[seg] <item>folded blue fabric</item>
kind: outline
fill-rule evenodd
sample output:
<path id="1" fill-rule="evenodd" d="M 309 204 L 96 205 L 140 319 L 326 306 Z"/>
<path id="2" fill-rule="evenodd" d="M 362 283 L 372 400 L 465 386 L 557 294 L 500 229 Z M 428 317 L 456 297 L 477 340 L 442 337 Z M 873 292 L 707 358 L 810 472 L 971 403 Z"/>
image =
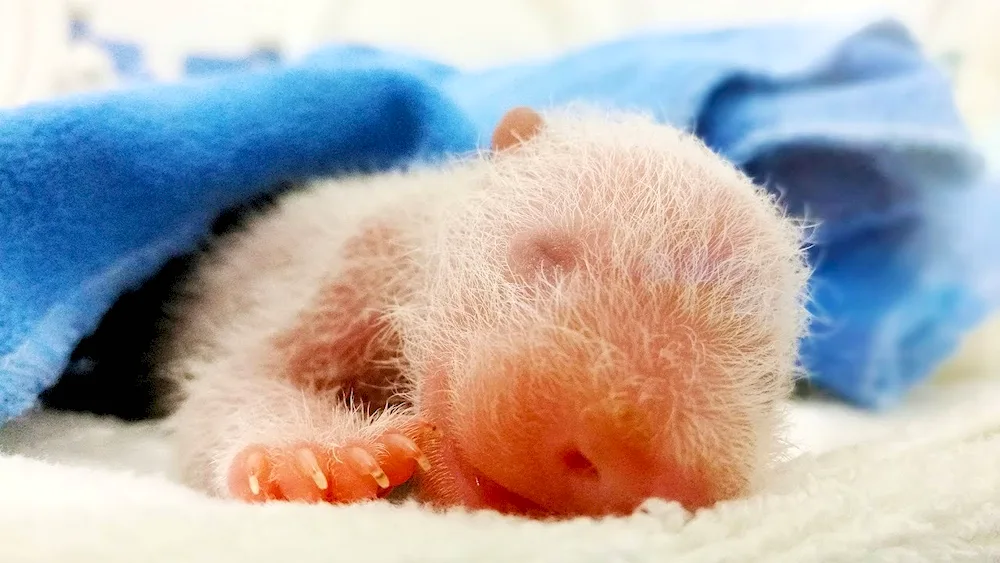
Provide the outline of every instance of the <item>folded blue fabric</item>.
<path id="1" fill-rule="evenodd" d="M 850 25 L 782 24 L 714 31 L 658 33 L 592 46 L 559 57 L 473 72 L 386 50 L 352 45 L 331 46 L 293 64 L 68 98 L 0 113 L 0 422 L 24 412 L 59 375 L 77 341 L 93 329 L 118 295 L 148 278 L 171 257 L 194 248 L 221 210 L 254 197 L 279 181 L 352 171 L 374 171 L 474 149 L 486 143 L 499 116 L 512 105 L 549 106 L 577 100 L 648 111 L 663 121 L 695 130 L 708 144 L 782 195 L 790 210 L 818 222 L 812 250 L 815 330 L 803 343 L 803 367 L 816 384 L 857 405 L 875 408 L 893 404 L 952 352 L 959 338 L 1000 302 L 1000 268 L 990 256 L 1000 233 L 990 218 L 1000 207 L 957 113 L 946 78 L 921 53 L 903 27 L 889 20 Z"/>

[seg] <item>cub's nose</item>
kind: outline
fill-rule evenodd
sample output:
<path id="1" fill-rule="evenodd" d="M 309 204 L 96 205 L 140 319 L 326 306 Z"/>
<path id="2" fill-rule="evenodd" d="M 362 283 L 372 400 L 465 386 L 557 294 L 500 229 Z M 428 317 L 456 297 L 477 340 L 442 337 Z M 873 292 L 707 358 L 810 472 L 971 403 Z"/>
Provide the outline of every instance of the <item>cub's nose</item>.
<path id="1" fill-rule="evenodd" d="M 562 484 L 563 496 L 548 501 L 549 508 L 559 513 L 588 515 L 627 514 L 652 497 L 678 502 L 690 510 L 712 505 L 716 500 L 714 491 L 723 489 L 713 484 L 711 474 L 698 459 L 681 459 L 670 448 L 671 441 L 665 440 L 666 432 L 643 435 L 643 431 L 622 429 L 616 418 L 591 415 L 587 420 L 567 422 L 567 439 L 552 441 L 553 446 L 547 457 L 551 466 L 543 471 Z"/>

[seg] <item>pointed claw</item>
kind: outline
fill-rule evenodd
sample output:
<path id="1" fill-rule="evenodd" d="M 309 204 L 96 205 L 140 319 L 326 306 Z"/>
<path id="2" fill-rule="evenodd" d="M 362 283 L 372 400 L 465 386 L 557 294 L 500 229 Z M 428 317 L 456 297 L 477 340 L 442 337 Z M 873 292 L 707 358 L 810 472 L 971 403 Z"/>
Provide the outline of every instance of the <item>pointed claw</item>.
<path id="1" fill-rule="evenodd" d="M 431 468 L 430 462 L 424 453 L 422 452 L 414 441 L 403 435 L 399 434 L 392 434 L 385 437 L 385 441 L 390 441 L 408 454 L 411 458 L 415 460 L 418 465 L 422 470 L 427 471 Z"/>
<path id="2" fill-rule="evenodd" d="M 258 478 L 255 474 L 250 474 L 248 478 L 249 485 L 252 495 L 256 496 L 260 494 L 260 486 Z"/>
<path id="3" fill-rule="evenodd" d="M 380 487 L 385 489 L 390 487 L 390 482 L 387 476 L 373 456 L 363 449 L 359 447 L 352 447 L 347 450 L 346 454 L 353 463 L 359 472 L 365 473 L 372 476 Z"/>
<path id="4" fill-rule="evenodd" d="M 312 478 L 319 490 L 326 490 L 329 485 L 325 475 L 321 469 L 314 453 L 309 448 L 304 448 L 297 451 L 297 458 L 301 468 Z"/>
<path id="5" fill-rule="evenodd" d="M 248 482 L 252 495 L 257 496 L 261 493 L 260 484 L 258 474 L 257 474 L 263 462 L 261 454 L 254 452 L 249 455 L 247 459 L 247 466 L 251 467 L 248 477 Z"/>
<path id="6" fill-rule="evenodd" d="M 417 462 L 419 467 L 424 471 L 428 471 L 431 469 L 431 465 L 427 457 L 423 453 L 418 450 L 418 454 L 415 458 Z"/>

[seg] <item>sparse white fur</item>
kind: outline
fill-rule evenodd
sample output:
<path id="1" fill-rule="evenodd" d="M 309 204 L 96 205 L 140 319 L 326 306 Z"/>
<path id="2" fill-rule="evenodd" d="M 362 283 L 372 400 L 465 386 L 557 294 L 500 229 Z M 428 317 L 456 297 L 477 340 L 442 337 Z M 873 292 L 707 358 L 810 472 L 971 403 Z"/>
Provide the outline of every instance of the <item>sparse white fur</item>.
<path id="1" fill-rule="evenodd" d="M 789 392 L 796 367 L 796 346 L 806 327 L 805 292 L 808 270 L 802 253 L 803 227 L 783 215 L 775 200 L 689 134 L 657 124 L 645 116 L 576 107 L 545 113 L 545 131 L 508 155 L 484 155 L 438 167 L 319 183 L 286 197 L 274 211 L 218 242 L 200 269 L 189 301 L 183 302 L 168 371 L 185 382 L 184 397 L 173 419 L 187 482 L 215 494 L 225 494 L 225 474 L 236 451 L 253 442 L 283 442 L 306 439 L 334 445 L 354 436 L 374 437 L 399 410 L 372 421 L 338 402 L 330 393 L 307 391 L 275 376 L 268 343 L 308 307 L 320 287 L 348 268 L 341 250 L 368 220 L 384 221 L 402 236 L 407 256 L 393 264 L 371 264 L 396 273 L 379 300 L 401 335 L 404 407 L 420 411 L 422 377 L 444 360 L 456 416 L 474 416 L 462 410 L 486 385 L 491 363 L 515 354 L 537 365 L 536 378 L 560 369 L 570 379 L 536 386 L 558 403 L 561 389 L 607 383 L 609 392 L 662 371 L 682 380 L 672 385 L 670 425 L 662 434 L 683 457 L 718 454 L 747 474 L 763 471 L 778 451 L 779 400 Z M 536 231 L 568 232 L 586 242 L 579 267 L 556 280 L 533 279 L 545 297 L 525 298 L 524 283 L 511 282 L 507 248 L 515 235 Z M 643 279 L 643 301 L 618 280 Z M 670 346 L 624 347 L 615 343 L 655 343 L 672 334 Z M 486 440 L 506 456 L 500 435 Z M 574 369 L 582 356 L 588 359 L 590 370 Z M 659 398 L 650 398 L 649 409 L 666 404 Z M 491 433 L 489 425 L 464 431 Z"/>

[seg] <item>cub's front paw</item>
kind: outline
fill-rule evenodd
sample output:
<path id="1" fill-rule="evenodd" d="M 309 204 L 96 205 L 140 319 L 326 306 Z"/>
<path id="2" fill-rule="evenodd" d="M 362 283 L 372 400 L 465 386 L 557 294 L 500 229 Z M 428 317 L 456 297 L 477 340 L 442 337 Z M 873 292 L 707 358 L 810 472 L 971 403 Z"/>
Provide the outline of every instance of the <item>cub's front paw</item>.
<path id="1" fill-rule="evenodd" d="M 423 470 L 429 469 L 429 462 L 415 442 L 403 434 L 394 432 L 384 434 L 375 440 L 364 442 L 352 442 L 336 447 L 309 442 L 277 446 L 254 444 L 245 448 L 234 458 L 228 473 L 229 492 L 233 497 L 249 502 L 276 500 L 307 502 L 351 503 L 385 496 L 394 488 L 409 480 L 419 466 Z"/>

